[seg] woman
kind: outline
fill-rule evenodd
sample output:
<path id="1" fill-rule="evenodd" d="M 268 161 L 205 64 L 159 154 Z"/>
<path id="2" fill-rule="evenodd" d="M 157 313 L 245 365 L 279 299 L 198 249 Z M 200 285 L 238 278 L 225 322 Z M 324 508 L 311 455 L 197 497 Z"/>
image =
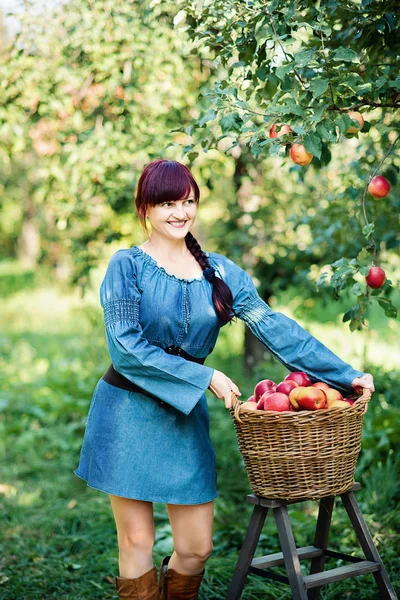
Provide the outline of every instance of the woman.
<path id="1" fill-rule="evenodd" d="M 232 392 L 241 395 L 237 385 L 225 374 L 202 363 L 214 348 L 221 327 L 237 315 L 288 370 L 303 370 L 314 380 L 322 380 L 347 393 L 353 385 L 374 390 L 372 376 L 355 370 L 336 356 L 293 320 L 272 310 L 259 296 L 250 276 L 227 257 L 217 253 L 203 251 L 190 231 L 194 225 L 199 203 L 199 188 L 188 168 L 176 161 L 160 159 L 148 164 L 139 178 L 136 200 L 137 213 L 147 233 L 146 221 L 150 223 L 151 231 L 145 244 L 117 251 L 112 257 L 100 289 L 100 301 L 104 311 L 107 341 L 112 363 L 106 374 L 97 383 L 89 410 L 79 467 L 73 472 L 93 487 L 109 494 L 117 529 L 120 574 L 115 583 L 120 598 L 153 600 L 159 598 L 190 600 L 197 598 L 205 564 L 212 551 L 213 500 L 217 497 L 215 455 L 209 436 L 209 417 L 205 391 L 209 389 L 230 408 Z M 152 553 L 155 536 L 152 502 L 165 502 L 173 535 L 174 553 L 161 561 L 159 588 Z"/>

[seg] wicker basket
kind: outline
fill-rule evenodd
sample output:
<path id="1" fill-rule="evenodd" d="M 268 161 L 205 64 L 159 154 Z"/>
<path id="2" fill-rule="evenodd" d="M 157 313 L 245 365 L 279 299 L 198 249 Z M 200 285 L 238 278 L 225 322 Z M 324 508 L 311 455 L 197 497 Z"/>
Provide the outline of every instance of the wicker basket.
<path id="1" fill-rule="evenodd" d="M 230 411 L 235 427 L 241 453 L 243 457 L 253 492 L 264 497 L 294 500 L 301 498 L 315 499 L 343 493 L 353 486 L 355 468 L 361 446 L 362 422 L 370 397 L 369 391 L 365 391 L 355 403 L 345 408 L 336 408 L 313 411 L 287 412 L 263 411 L 248 411 L 241 408 L 242 404 L 232 392 L 232 407 Z"/>

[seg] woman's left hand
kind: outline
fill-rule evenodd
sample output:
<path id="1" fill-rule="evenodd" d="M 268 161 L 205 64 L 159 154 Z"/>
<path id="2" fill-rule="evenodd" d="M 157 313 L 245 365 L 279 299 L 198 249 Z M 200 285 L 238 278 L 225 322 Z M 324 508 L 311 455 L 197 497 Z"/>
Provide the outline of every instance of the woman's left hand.
<path id="1" fill-rule="evenodd" d="M 352 381 L 351 386 L 353 388 L 362 388 L 362 394 L 368 395 L 369 390 L 369 398 L 375 390 L 373 379 L 373 377 L 370 373 L 366 373 L 358 378 L 356 378 Z"/>

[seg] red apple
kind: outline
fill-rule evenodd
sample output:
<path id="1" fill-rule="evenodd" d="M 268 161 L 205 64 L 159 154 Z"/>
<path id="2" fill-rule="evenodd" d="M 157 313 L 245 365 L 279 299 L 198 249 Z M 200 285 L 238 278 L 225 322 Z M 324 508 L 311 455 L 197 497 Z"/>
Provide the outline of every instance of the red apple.
<path id="1" fill-rule="evenodd" d="M 290 156 L 293 161 L 297 164 L 304 166 L 308 165 L 313 159 L 313 155 L 307 152 L 303 144 L 293 143 L 290 149 Z"/>
<path id="2" fill-rule="evenodd" d="M 311 410 L 317 410 L 322 409 L 326 407 L 326 398 L 324 390 L 316 388 L 312 386 L 308 386 L 303 388 L 297 396 L 296 400 L 300 408 L 300 409 Z"/>
<path id="3" fill-rule="evenodd" d="M 371 180 L 368 186 L 368 190 L 374 197 L 379 198 L 383 198 L 387 196 L 391 188 L 390 184 L 386 178 L 382 176 L 374 176 Z"/>
<path id="4" fill-rule="evenodd" d="M 262 395 L 257 403 L 257 407 L 259 410 L 263 410 L 264 408 L 264 402 L 271 394 L 275 393 L 275 390 L 271 389 L 269 390 L 268 390 Z"/>
<path id="5" fill-rule="evenodd" d="M 289 374 L 285 377 L 284 381 L 290 380 L 294 381 L 300 386 L 311 386 L 312 384 L 311 380 L 308 375 L 304 372 L 293 372 Z"/>
<path id="6" fill-rule="evenodd" d="M 347 133 L 356 133 L 362 130 L 362 129 L 364 125 L 364 119 L 361 113 L 360 113 L 356 111 L 350 111 L 346 113 L 351 119 L 356 121 L 359 123 L 359 127 L 355 125 L 351 125 L 346 132 Z"/>
<path id="7" fill-rule="evenodd" d="M 285 393 L 283 394 L 289 395 L 292 389 L 293 389 L 299 386 L 299 384 L 292 380 L 284 380 L 284 381 L 278 384 L 276 388 L 276 392 Z"/>
<path id="8" fill-rule="evenodd" d="M 252 402 L 256 403 L 256 400 L 254 395 L 252 395 L 248 398 L 247 402 Z"/>
<path id="9" fill-rule="evenodd" d="M 324 391 L 327 399 L 327 402 L 328 408 L 331 408 L 333 404 L 334 403 L 338 401 L 343 401 L 343 397 L 341 393 L 339 391 L 332 388 L 328 388 L 330 389 Z"/>
<path id="10" fill-rule="evenodd" d="M 276 384 L 272 380 L 266 379 L 257 383 L 254 390 L 254 394 L 256 401 L 260 401 L 259 400 L 265 391 L 269 391 L 271 390 L 275 391 L 276 387 Z"/>
<path id="11" fill-rule="evenodd" d="M 244 403 L 242 403 L 240 408 L 244 410 L 251 411 L 257 411 L 257 404 L 254 402 L 248 401 Z"/>
<path id="12" fill-rule="evenodd" d="M 274 123 L 276 124 L 273 124 L 270 130 L 269 135 L 270 138 L 274 138 L 281 137 L 282 135 L 291 133 L 291 129 L 289 125 L 285 124 L 282 125 L 278 123 Z M 279 131 L 277 131 L 277 127 L 281 127 Z"/>
<path id="13" fill-rule="evenodd" d="M 353 405 L 355 401 L 355 399 L 353 398 L 347 397 L 349 398 L 343 398 L 343 402 L 344 401 L 350 404 L 351 405 Z"/>
<path id="14" fill-rule="evenodd" d="M 297 401 L 297 397 L 301 390 L 305 389 L 303 385 L 293 389 L 289 394 L 289 400 L 291 404 L 295 410 L 299 410 L 299 405 Z"/>
<path id="15" fill-rule="evenodd" d="M 286 394 L 280 393 L 275 392 L 275 393 L 269 395 L 264 401 L 263 406 L 263 410 L 270 410 L 280 412 L 289 411 L 290 403 L 289 398 Z"/>
<path id="16" fill-rule="evenodd" d="M 377 289 L 382 287 L 386 279 L 386 275 L 384 270 L 380 267 L 371 267 L 368 274 L 366 278 L 366 282 L 368 286 L 374 289 Z"/>
<path id="17" fill-rule="evenodd" d="M 323 390 L 329 389 L 329 385 L 324 382 L 317 382 L 313 384 L 312 385 L 312 386 Z"/>

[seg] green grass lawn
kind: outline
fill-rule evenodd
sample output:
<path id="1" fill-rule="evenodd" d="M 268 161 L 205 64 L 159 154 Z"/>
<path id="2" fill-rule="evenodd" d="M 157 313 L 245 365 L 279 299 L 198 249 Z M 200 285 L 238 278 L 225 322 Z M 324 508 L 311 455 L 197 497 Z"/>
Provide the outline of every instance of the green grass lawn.
<path id="1" fill-rule="evenodd" d="M 3 536 L 0 543 L 0 597 L 5 600 L 79 600 L 117 598 L 112 579 L 118 572 L 118 556 L 115 526 L 107 494 L 90 488 L 72 472 L 77 466 L 89 403 L 96 382 L 110 364 L 96 288 L 85 298 L 47 284 L 46 275 L 32 276 L 10 266 L 0 269 L 2 328 L 0 332 L 0 442 L 1 446 L 0 503 Z M 400 355 L 394 352 L 393 338 L 398 336 L 398 323 L 392 323 L 373 315 L 380 351 L 367 353 L 369 367 L 376 377 L 377 391 L 365 419 L 363 448 L 356 476 L 363 486 L 358 495 L 359 503 L 395 586 L 400 587 L 399 542 L 397 534 L 400 528 L 397 448 L 400 440 L 400 403 L 397 391 L 400 381 L 400 373 L 394 369 Z M 217 455 L 219 497 L 215 502 L 214 552 L 209 560 L 200 596 L 202 600 L 224 599 L 252 510 L 245 497 L 251 490 L 239 451 L 231 417 L 221 401 L 208 392 L 212 439 Z M 337 305 L 328 306 L 332 320 L 318 319 L 318 307 L 313 308 L 315 315 L 299 308 L 298 295 L 292 293 L 277 300 L 272 307 L 294 317 L 355 367 L 362 367 L 364 332 L 350 334 L 345 325 L 336 320 Z M 277 362 L 258 365 L 254 380 L 247 380 L 242 366 L 243 322 L 222 329 L 217 345 L 207 364 L 223 371 L 238 384 L 244 395 L 249 395 L 256 380 L 265 377 L 280 380 L 287 371 Z M 325 587 L 321 595 L 325 599 L 373 600 L 378 597 L 372 574 Z M 298 546 L 311 544 L 317 505 L 311 502 L 289 508 Z M 243 600 L 264 599 L 286 600 L 291 597 L 287 587 L 249 576 L 243 596 Z M 354 537 L 343 510 L 338 506 L 332 527 L 331 548 L 356 554 Z M 172 536 L 164 505 L 154 503 L 157 536 L 154 554 L 156 565 L 172 548 Z M 256 556 L 280 550 L 273 519 L 267 518 Z"/>

